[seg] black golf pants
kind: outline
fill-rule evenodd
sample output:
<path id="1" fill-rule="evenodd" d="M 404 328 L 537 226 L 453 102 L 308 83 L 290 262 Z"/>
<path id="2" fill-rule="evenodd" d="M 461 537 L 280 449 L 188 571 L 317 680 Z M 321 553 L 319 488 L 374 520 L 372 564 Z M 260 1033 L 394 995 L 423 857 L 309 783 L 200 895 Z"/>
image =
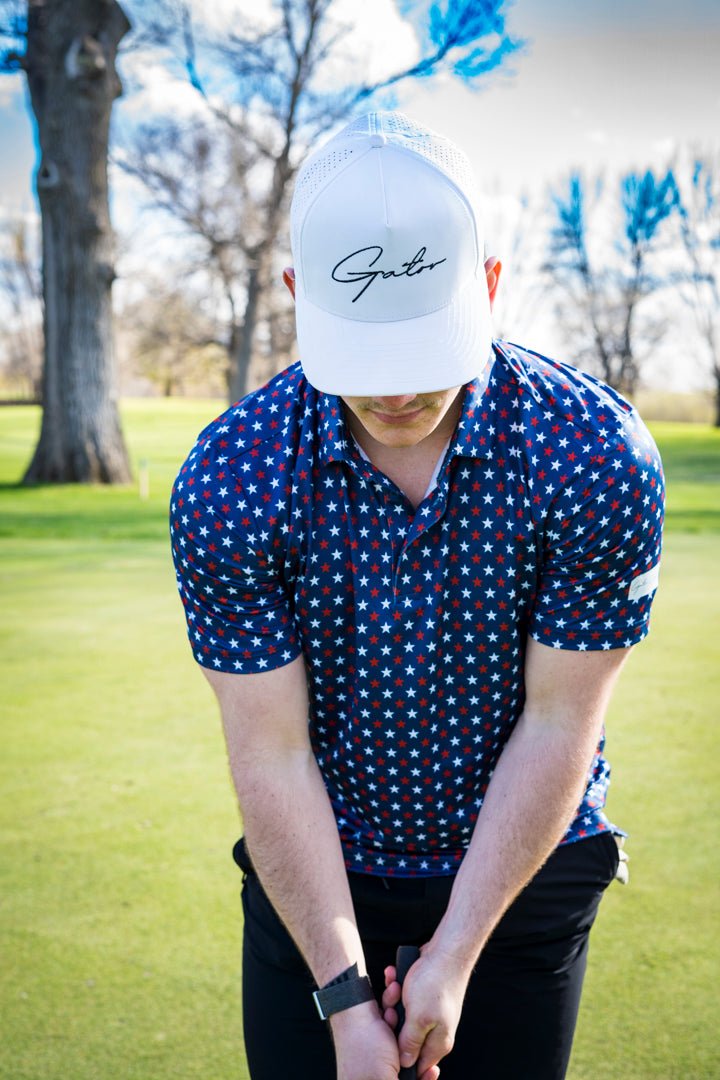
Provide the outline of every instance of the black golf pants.
<path id="1" fill-rule="evenodd" d="M 568 1065 L 586 965 L 588 938 L 603 892 L 615 875 L 619 858 L 616 843 L 609 833 L 559 847 L 509 908 L 486 945 L 470 981 L 453 1051 L 440 1062 L 442 1080 L 563 1080 Z M 245 1046 L 252 1080 L 337 1080 L 329 1025 L 319 1019 L 311 994 L 316 986 L 299 952 L 273 910 L 251 868 L 240 841 L 235 850 L 236 861 L 244 870 L 243 1018 Z M 384 989 L 384 968 L 393 962 L 398 944 L 424 944 L 430 938 L 447 905 L 453 878 L 401 879 L 348 874 L 371 981 L 379 999 Z"/>

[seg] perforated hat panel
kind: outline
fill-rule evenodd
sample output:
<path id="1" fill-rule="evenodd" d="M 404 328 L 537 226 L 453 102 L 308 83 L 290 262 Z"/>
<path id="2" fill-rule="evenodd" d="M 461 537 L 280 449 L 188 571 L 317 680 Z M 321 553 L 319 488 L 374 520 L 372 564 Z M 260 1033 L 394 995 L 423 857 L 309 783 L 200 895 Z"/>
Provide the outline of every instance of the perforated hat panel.
<path id="1" fill-rule="evenodd" d="M 466 156 L 450 141 L 397 113 L 377 112 L 356 119 L 309 158 L 298 173 L 291 211 L 291 240 L 295 270 L 295 309 L 298 346 L 304 373 L 312 385 L 329 393 L 348 395 L 419 393 L 460 385 L 474 378 L 486 364 L 491 349 L 491 321 L 474 176 Z"/>
<path id="2" fill-rule="evenodd" d="M 293 235 L 291 239 L 293 250 L 295 250 L 295 234 L 302 222 L 305 211 L 325 182 L 333 178 L 337 172 L 353 155 L 354 148 L 346 145 L 332 150 L 330 144 L 322 148 L 322 153 L 316 154 L 306 162 L 297 177 L 292 203 L 292 225 Z"/>
<path id="3" fill-rule="evenodd" d="M 327 183 L 331 182 L 356 154 L 364 149 L 373 138 L 380 138 L 394 146 L 417 154 L 443 173 L 469 202 L 477 214 L 478 195 L 473 171 L 465 154 L 447 138 L 419 125 L 399 112 L 377 112 L 365 115 L 352 122 L 308 158 L 298 173 L 291 207 L 291 246 L 294 254 L 299 251 L 299 233 L 307 208 Z"/>

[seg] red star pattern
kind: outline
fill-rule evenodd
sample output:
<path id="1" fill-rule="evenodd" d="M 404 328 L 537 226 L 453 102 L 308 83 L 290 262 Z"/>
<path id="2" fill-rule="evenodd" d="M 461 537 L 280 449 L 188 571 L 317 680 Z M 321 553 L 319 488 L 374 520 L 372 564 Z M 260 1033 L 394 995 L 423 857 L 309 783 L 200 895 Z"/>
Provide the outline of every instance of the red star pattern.
<path id="1" fill-rule="evenodd" d="M 461 418 L 434 487 L 415 512 L 400 490 L 359 453 L 345 426 L 341 400 L 310 388 L 297 364 L 228 410 L 203 432 L 177 477 L 170 508 L 173 552 L 194 655 L 200 664 L 227 672 L 250 673 L 281 667 L 303 652 L 309 673 L 311 739 L 336 815 L 348 868 L 374 874 L 452 874 L 464 854 L 496 762 L 522 708 L 524 643 L 528 634 L 556 649 L 610 649 L 632 645 L 646 635 L 659 558 L 663 513 L 663 473 L 655 444 L 634 410 L 611 390 L 573 368 L 498 341 L 484 376 L 467 386 Z M 611 828 L 603 810 L 609 778 L 602 739 L 581 805 L 564 843 Z"/>

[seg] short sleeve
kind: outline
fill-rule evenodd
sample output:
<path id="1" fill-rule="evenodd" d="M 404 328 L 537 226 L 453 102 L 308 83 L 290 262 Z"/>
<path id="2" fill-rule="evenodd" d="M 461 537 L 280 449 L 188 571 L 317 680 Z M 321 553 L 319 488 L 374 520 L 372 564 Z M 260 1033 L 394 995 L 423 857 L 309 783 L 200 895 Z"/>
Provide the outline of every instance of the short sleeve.
<path id="1" fill-rule="evenodd" d="M 648 631 L 651 604 L 658 582 L 664 503 L 663 475 L 658 451 L 647 430 L 634 412 L 627 422 L 622 436 L 589 453 L 566 486 L 555 496 L 545 523 L 543 564 L 530 627 L 532 638 L 553 647 L 572 650 L 595 650 L 628 647 L 642 639 Z"/>
<path id="2" fill-rule="evenodd" d="M 232 673 L 255 673 L 280 667 L 295 659 L 300 652 L 291 605 L 280 573 L 253 526 L 253 514 L 240 484 L 232 477 L 226 463 L 203 460 L 199 469 L 197 452 L 193 452 L 177 477 L 172 494 L 170 521 L 173 558 L 193 655 L 201 666 Z"/>

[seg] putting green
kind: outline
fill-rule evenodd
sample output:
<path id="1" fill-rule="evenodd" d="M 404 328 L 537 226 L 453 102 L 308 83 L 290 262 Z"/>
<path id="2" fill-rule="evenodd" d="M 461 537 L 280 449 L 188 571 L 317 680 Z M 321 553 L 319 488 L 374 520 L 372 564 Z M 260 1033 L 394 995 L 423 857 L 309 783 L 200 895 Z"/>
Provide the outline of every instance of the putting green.
<path id="1" fill-rule="evenodd" d="M 243 1080 L 239 977 L 240 879 L 229 854 L 239 826 L 215 704 L 191 658 L 168 555 L 166 511 L 170 482 L 198 430 L 223 407 L 217 402 L 126 402 L 124 416 L 133 462 L 148 461 L 149 497 L 141 500 L 137 485 L 119 489 L 77 487 L 24 490 L 14 487 L 31 452 L 39 412 L 33 408 L 0 409 L 0 641 L 3 659 L 0 741 L 0 995 L 3 1014 L 0 1080 Z M 611 887 L 593 934 L 589 974 L 569 1080 L 714 1080 L 720 1073 L 717 1039 L 718 898 L 715 874 L 718 791 L 716 772 L 719 686 L 720 431 L 686 425 L 653 425 L 666 461 L 669 494 L 666 550 L 650 636 L 631 658 L 611 708 L 607 751 L 614 767 L 609 812 L 630 831 L 630 885 Z"/>

